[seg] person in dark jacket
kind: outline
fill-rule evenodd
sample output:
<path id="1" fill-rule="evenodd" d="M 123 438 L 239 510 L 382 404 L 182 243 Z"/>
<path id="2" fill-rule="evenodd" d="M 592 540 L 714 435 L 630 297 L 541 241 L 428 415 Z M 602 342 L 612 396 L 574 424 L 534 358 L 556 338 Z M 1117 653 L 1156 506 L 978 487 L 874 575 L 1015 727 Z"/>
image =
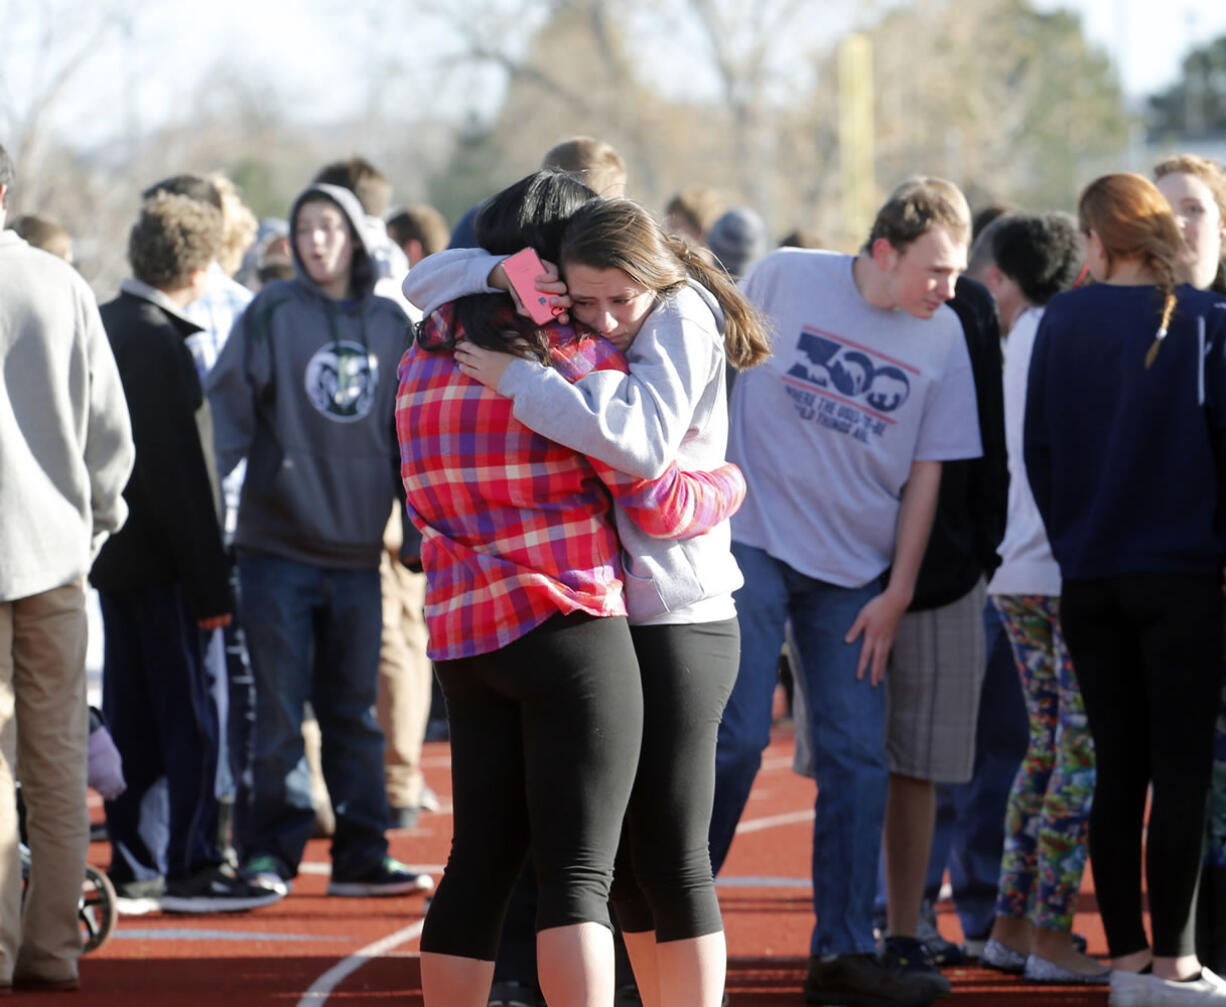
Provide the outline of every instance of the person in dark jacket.
<path id="1" fill-rule="evenodd" d="M 232 606 L 219 520 L 219 497 L 211 450 L 211 422 L 186 337 L 201 330 L 181 313 L 184 306 L 198 296 L 222 235 L 220 213 L 184 196 L 160 195 L 146 203 L 130 235 L 128 252 L 134 275 L 123 282 L 119 296 L 100 309 L 130 410 L 137 457 L 133 474 L 124 492 L 130 520 L 106 543 L 91 571 L 91 582 L 98 589 L 105 630 L 103 709 L 128 772 L 128 790 L 105 806 L 113 853 L 109 873 L 126 910 L 161 908 L 168 911 L 209 912 L 250 909 L 276 900 L 276 896 L 253 890 L 224 863 L 216 842 L 218 807 L 214 786 L 218 754 L 218 725 L 203 655 L 207 635 L 227 624 Z"/>
<path id="2" fill-rule="evenodd" d="M 1114 174 L 1093 181 L 1080 197 L 1079 213 L 1093 285 L 1059 294 L 1050 302 L 1035 336 L 1024 418 L 1024 456 L 1028 478 L 1062 577 L 1061 622 L 1083 696 L 1098 765 L 1088 836 L 1097 897 L 1112 965 L 1111 1004 L 1226 1004 L 1226 982 L 1198 962 L 1194 940 L 1195 912 L 1222 666 L 1223 617 L 1221 587 L 1226 534 L 1223 460 L 1226 456 L 1226 301 L 1181 282 L 1188 250 L 1166 201 L 1152 183 L 1138 175 Z M 1141 887 L 1143 846 L 1153 944 L 1145 932 Z"/>

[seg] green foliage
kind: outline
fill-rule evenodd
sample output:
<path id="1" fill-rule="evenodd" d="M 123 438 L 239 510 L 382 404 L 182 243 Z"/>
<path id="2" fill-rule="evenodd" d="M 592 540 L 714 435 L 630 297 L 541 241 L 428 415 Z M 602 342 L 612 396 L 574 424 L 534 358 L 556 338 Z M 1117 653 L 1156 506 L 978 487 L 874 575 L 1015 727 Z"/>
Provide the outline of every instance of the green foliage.
<path id="1" fill-rule="evenodd" d="M 1036 209 L 1071 205 L 1079 188 L 1101 162 L 1119 157 L 1126 148 L 1130 127 L 1118 81 L 1106 55 L 1086 43 L 1079 17 L 1066 10 L 1042 13 L 1026 0 L 970 0 L 959 3 L 922 3 L 889 16 L 873 34 L 877 43 L 879 106 L 879 180 L 886 185 L 914 172 L 942 174 L 970 189 Z"/>
<path id="2" fill-rule="evenodd" d="M 1151 97 L 1148 104 L 1147 127 L 1150 139 L 1159 142 L 1177 137 L 1196 136 L 1226 132 L 1226 36 L 1222 36 L 1207 45 L 1192 51 L 1183 62 L 1181 79 L 1169 88 Z"/>
<path id="3" fill-rule="evenodd" d="M 239 189 L 244 201 L 258 218 L 269 217 L 284 217 L 295 193 L 281 181 L 272 165 L 254 154 L 250 154 L 229 165 L 224 172 Z"/>
<path id="4" fill-rule="evenodd" d="M 503 178 L 499 168 L 505 159 L 489 129 L 474 124 L 458 136 L 450 158 L 443 169 L 427 179 L 427 201 L 438 209 L 453 226 L 468 209 L 507 185 L 513 178 Z"/>

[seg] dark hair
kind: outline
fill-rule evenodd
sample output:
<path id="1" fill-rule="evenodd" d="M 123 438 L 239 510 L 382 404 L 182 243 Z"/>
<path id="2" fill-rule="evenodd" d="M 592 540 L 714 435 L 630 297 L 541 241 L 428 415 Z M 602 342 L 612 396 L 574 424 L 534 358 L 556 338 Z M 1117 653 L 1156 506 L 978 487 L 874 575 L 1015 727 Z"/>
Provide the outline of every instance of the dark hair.
<path id="1" fill-rule="evenodd" d="M 475 220 L 475 230 L 479 246 L 496 255 L 508 255 L 530 246 L 544 259 L 557 262 L 563 232 L 570 217 L 581 207 L 597 198 L 595 193 L 570 173 L 541 168 L 490 198 L 482 207 Z M 478 294 L 460 298 L 455 303 L 455 323 L 465 338 L 477 345 L 546 362 L 550 361 L 550 336 L 529 319 L 507 310 L 509 303 L 507 295 Z"/>
<path id="2" fill-rule="evenodd" d="M 1117 173 L 1103 176 L 1090 183 L 1081 195 L 1078 206 L 1080 227 L 1088 234 L 1092 230 L 1101 241 L 1109 270 L 1114 258 L 1138 259 L 1157 276 L 1157 287 L 1162 297 L 1160 320 L 1155 340 L 1146 356 L 1146 367 L 1151 366 L 1166 335 L 1176 304 L 1175 288 L 1184 278 L 1187 247 L 1168 203 L 1154 184 L 1136 173 Z"/>
<path id="3" fill-rule="evenodd" d="M 992 258 L 999 270 L 1016 283 L 1026 301 L 1033 305 L 1043 306 L 1056 294 L 1073 286 L 1081 270 L 1084 254 L 1075 219 L 1066 213 L 1050 212 L 1041 214 L 1009 214 L 992 233 Z"/>
<path id="4" fill-rule="evenodd" d="M 876 240 L 884 238 L 900 253 L 913 242 L 936 227 L 944 227 L 954 235 L 969 241 L 971 226 L 969 207 L 961 191 L 951 182 L 936 177 L 916 176 L 898 185 L 878 211 L 866 247 L 870 250 Z"/>
<path id="5" fill-rule="evenodd" d="M 329 163 L 320 169 L 312 181 L 317 184 L 332 184 L 348 189 L 355 194 L 367 214 L 382 217 L 386 210 L 391 197 L 392 187 L 386 176 L 365 158 L 356 155 L 346 160 Z"/>
<path id="6" fill-rule="evenodd" d="M 706 262 L 692 243 L 678 235 L 667 235 L 645 209 L 629 199 L 593 201 L 577 211 L 569 223 L 561 251 L 561 266 L 581 265 L 596 269 L 619 269 L 639 285 L 665 298 L 693 279 L 714 295 L 725 317 L 724 337 L 728 361 L 736 368 L 747 368 L 762 362 L 769 354 L 769 343 L 757 312 L 723 270 Z"/>
<path id="7" fill-rule="evenodd" d="M 795 228 L 783 236 L 779 242 L 779 248 L 822 249 L 826 247 L 818 232 L 807 228 Z"/>
<path id="8" fill-rule="evenodd" d="M 4 147 L 0 144 L 0 186 L 9 187 L 14 183 L 16 175 L 15 164 L 11 156 Z"/>
<path id="9" fill-rule="evenodd" d="M 218 188 L 211 180 L 196 174 L 184 173 L 166 178 L 146 188 L 141 195 L 143 200 L 149 200 L 162 193 L 185 196 L 210 205 L 220 211 L 223 209 L 222 197 Z"/>
<path id="10" fill-rule="evenodd" d="M 135 278 L 161 290 L 172 290 L 186 285 L 195 270 L 207 268 L 215 257 L 222 241 L 222 219 L 220 211 L 191 197 L 163 192 L 146 201 L 129 235 L 128 256 Z"/>
<path id="11" fill-rule="evenodd" d="M 977 241 L 984 230 L 998 218 L 1012 212 L 1010 207 L 1001 203 L 991 203 L 979 209 L 974 215 L 972 220 L 971 241 L 972 245 Z"/>
<path id="12" fill-rule="evenodd" d="M 996 233 L 1015 215 L 1007 211 L 992 217 L 977 233 L 968 252 L 968 264 L 965 273 L 969 278 L 981 281 L 986 270 L 995 263 L 993 245 Z"/>

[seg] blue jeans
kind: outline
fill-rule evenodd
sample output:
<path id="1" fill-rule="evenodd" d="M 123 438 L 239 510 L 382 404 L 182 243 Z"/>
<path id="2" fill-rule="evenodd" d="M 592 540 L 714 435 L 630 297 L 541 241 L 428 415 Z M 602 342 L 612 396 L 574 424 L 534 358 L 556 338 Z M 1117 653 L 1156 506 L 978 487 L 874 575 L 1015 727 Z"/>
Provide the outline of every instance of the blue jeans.
<path id="1" fill-rule="evenodd" d="M 710 838 L 713 867 L 717 872 L 724 861 L 769 740 L 772 701 L 786 621 L 790 618 L 801 656 L 818 788 L 812 867 L 814 908 L 817 918 L 811 941 L 811 954 L 873 953 L 872 910 L 888 780 L 884 741 L 884 690 L 854 678 L 862 641 L 844 644 L 844 637 L 861 608 L 882 590 L 877 580 L 859 588 L 843 588 L 803 575 L 761 550 L 733 542 L 732 550 L 746 581 L 735 596 L 743 643 L 737 679 L 720 725 L 716 762 L 716 786 Z"/>
<path id="2" fill-rule="evenodd" d="M 326 569 L 248 550 L 238 551 L 243 622 L 256 690 L 251 793 L 245 810 L 240 853 L 244 858 L 264 854 L 276 856 L 291 877 L 296 871 L 315 820 L 301 730 L 305 703 L 311 702 L 321 731 L 323 773 L 337 819 L 331 850 L 334 874 L 357 875 L 381 862 L 386 853 L 387 804 L 383 782 L 383 739 L 374 718 L 382 613 L 378 570 Z"/>

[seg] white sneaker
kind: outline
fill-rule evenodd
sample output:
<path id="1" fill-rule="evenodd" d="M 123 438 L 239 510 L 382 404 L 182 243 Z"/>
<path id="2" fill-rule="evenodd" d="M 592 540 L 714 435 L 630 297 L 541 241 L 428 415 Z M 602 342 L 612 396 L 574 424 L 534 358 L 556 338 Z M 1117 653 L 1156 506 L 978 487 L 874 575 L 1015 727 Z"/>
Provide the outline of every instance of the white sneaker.
<path id="1" fill-rule="evenodd" d="M 1110 974 L 1110 992 L 1108 1000 L 1109 1007 L 1148 1007 L 1159 1002 L 1153 998 L 1155 994 L 1153 975 L 1122 971 L 1115 969 Z"/>
<path id="2" fill-rule="evenodd" d="M 419 798 L 418 806 L 422 811 L 431 812 L 438 812 L 440 808 L 440 802 L 435 790 L 423 784 Z"/>
<path id="3" fill-rule="evenodd" d="M 1182 1005 L 1226 1005 L 1226 982 L 1206 967 L 1202 967 L 1200 978 L 1192 982 L 1180 982 L 1152 977 L 1150 989 L 1150 1003 L 1158 1007 L 1182 1007 Z"/>

